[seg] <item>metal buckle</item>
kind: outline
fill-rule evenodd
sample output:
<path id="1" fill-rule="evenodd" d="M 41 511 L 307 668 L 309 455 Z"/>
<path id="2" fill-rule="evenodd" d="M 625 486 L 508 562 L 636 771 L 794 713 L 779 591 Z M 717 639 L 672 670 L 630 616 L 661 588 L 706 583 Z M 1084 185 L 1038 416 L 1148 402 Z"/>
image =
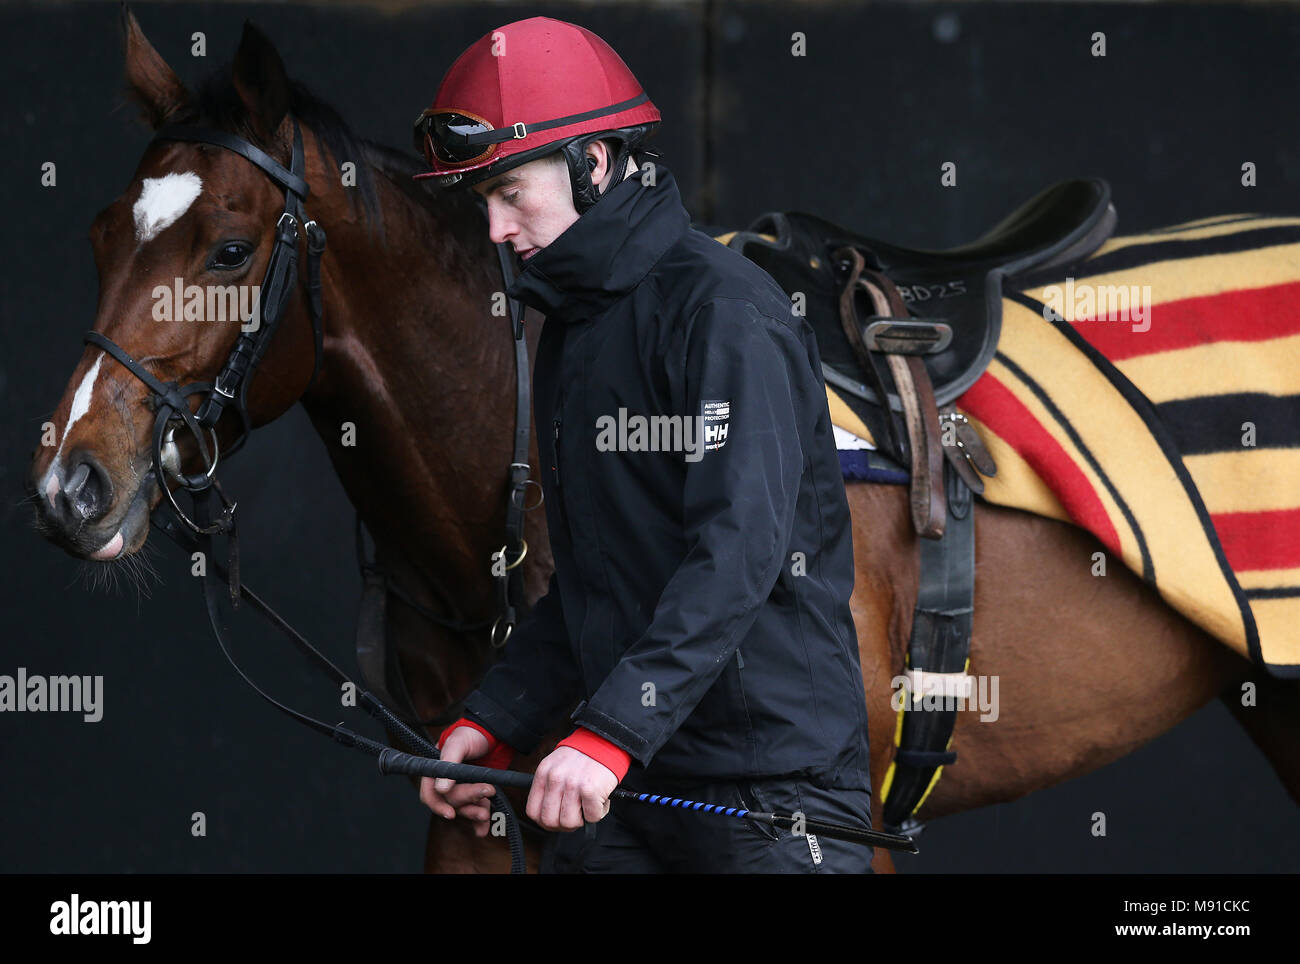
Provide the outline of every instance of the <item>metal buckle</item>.
<path id="1" fill-rule="evenodd" d="M 223 371 L 213 383 L 213 392 L 222 396 L 229 400 L 233 400 L 235 397 L 234 392 L 223 387 L 222 380 L 228 373 Z"/>
<path id="2" fill-rule="evenodd" d="M 956 431 L 958 426 L 969 426 L 969 421 L 963 413 L 954 411 L 950 412 L 939 412 L 938 419 L 941 429 L 944 422 L 953 422 L 955 443 L 967 460 L 973 464 L 973 460 L 960 436 Z"/>
<path id="3" fill-rule="evenodd" d="M 292 226 L 292 240 L 296 243 L 298 236 L 298 220 L 288 211 L 284 211 L 277 221 L 276 228 L 277 233 L 280 231 L 286 218 L 289 220 Z"/>
<path id="4" fill-rule="evenodd" d="M 527 136 L 527 130 L 525 124 L 521 122 L 517 122 L 513 125 L 514 135 L 514 139 L 521 139 Z"/>
<path id="5" fill-rule="evenodd" d="M 326 236 L 324 231 L 314 219 L 305 222 L 304 227 L 308 236 L 308 247 L 310 253 L 317 254 L 323 253 L 326 246 Z"/>

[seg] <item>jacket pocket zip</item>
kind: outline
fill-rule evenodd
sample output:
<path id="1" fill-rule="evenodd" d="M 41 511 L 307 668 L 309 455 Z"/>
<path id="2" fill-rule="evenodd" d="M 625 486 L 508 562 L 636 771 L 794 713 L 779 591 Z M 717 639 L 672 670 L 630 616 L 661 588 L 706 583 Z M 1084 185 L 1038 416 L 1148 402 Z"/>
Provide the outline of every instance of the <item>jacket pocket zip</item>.
<path id="1" fill-rule="evenodd" d="M 561 419 L 558 417 L 553 418 L 553 463 L 552 465 L 553 481 L 557 488 L 560 487 L 559 458 Z"/>
<path id="2" fill-rule="evenodd" d="M 556 416 L 553 420 L 553 463 L 551 467 L 553 480 L 559 497 L 557 501 L 560 517 L 565 527 L 565 533 L 571 540 L 572 536 L 568 531 L 567 511 L 565 511 L 563 494 L 561 490 L 561 477 L 559 468 L 561 433 L 561 418 Z"/>
<path id="3" fill-rule="evenodd" d="M 748 742 L 752 743 L 756 742 L 756 738 L 745 692 L 743 674 L 744 662 L 742 652 L 738 647 L 735 654 L 737 665 L 737 685 L 745 729 L 745 737 Z"/>

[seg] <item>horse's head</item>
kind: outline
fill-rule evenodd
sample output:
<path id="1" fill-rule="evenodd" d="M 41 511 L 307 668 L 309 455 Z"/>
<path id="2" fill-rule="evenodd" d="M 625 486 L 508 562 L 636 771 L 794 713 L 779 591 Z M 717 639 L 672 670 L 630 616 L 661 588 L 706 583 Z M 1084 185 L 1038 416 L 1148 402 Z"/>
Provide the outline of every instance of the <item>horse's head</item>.
<path id="1" fill-rule="evenodd" d="M 234 391 L 220 417 L 200 426 L 191 413 L 202 416 L 206 390 L 183 397 L 176 391 L 214 383 L 244 332 L 255 332 L 273 313 L 263 284 L 288 195 L 273 170 L 290 167 L 297 124 L 290 110 L 293 94 L 277 50 L 257 29 L 247 24 L 230 73 L 213 79 L 194 97 L 144 36 L 132 14 L 124 12 L 127 90 L 155 131 L 177 124 L 223 131 L 263 153 L 260 163 L 224 146 L 184 139 L 156 139 L 148 146 L 127 189 L 96 216 L 89 232 L 100 283 L 94 329 L 51 420 L 47 423 L 28 480 L 40 531 L 76 557 L 105 561 L 125 558 L 144 546 L 151 509 L 183 478 L 200 485 L 218 454 L 243 440 L 245 412 L 250 427 L 278 417 L 302 395 L 314 376 L 315 338 L 304 282 L 308 257 L 301 216 L 294 240 L 282 239 L 277 264 L 284 265 L 288 250 L 300 250 L 296 284 L 290 281 L 274 339 L 265 339 L 266 356 Z"/>

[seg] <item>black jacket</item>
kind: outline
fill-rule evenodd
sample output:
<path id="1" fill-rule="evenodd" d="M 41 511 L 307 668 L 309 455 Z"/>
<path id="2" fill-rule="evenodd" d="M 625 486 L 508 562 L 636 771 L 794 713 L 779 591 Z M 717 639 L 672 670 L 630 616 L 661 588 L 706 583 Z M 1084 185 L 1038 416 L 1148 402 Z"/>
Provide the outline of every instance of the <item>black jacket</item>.
<path id="1" fill-rule="evenodd" d="M 790 774 L 831 786 L 869 788 L 866 703 L 849 601 L 854 581 L 851 527 L 813 331 L 772 278 L 743 256 L 691 227 L 672 173 L 660 165 L 654 187 L 629 177 L 527 263 L 509 292 L 546 315 L 534 367 L 534 402 L 550 541 L 556 566 L 548 592 L 516 629 L 498 662 L 466 701 L 466 715 L 521 751 L 529 752 L 579 699 L 571 720 L 625 749 L 650 774 L 723 779 Z M 677 415 L 676 426 L 662 418 L 637 434 L 637 417 Z"/>

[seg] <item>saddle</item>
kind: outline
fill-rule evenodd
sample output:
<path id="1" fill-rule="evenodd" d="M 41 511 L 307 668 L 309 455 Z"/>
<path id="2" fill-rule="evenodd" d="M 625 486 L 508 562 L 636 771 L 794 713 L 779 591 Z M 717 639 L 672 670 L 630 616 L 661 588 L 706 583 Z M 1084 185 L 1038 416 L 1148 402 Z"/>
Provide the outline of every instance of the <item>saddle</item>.
<path id="1" fill-rule="evenodd" d="M 881 448 L 903 465 L 911 464 L 913 521 L 920 535 L 939 539 L 943 530 L 943 458 L 977 494 L 984 489 L 978 473 L 991 476 L 996 469 L 975 432 L 950 405 L 982 375 L 996 352 L 1000 332 L 1003 279 L 1084 259 L 1112 234 L 1117 220 L 1108 184 L 1100 178 L 1059 181 L 1026 202 L 974 242 L 945 250 L 912 249 L 863 236 L 806 212 L 768 213 L 731 237 L 727 244 L 764 268 L 803 309 L 817 335 L 826 379 L 867 404 L 863 416 Z"/>
<path id="2" fill-rule="evenodd" d="M 910 510 L 919 545 L 919 584 L 906 655 L 906 693 L 896 726 L 895 751 L 881 788 L 884 827 L 899 832 L 920 832 L 917 812 L 944 768 L 957 762 L 952 745 L 957 709 L 947 697 L 969 695 L 974 680 L 968 673 L 973 622 L 975 554 L 973 493 L 983 493 L 982 476 L 994 476 L 996 467 L 975 430 L 952 405 L 982 375 L 996 353 L 1000 335 L 1003 280 L 1085 259 L 1113 232 L 1117 220 L 1107 183 L 1099 179 L 1060 181 L 1023 204 L 975 242 L 942 251 L 911 249 L 861 236 L 808 213 L 767 213 L 727 242 L 772 275 L 807 318 L 817 337 L 826 380 L 844 391 L 885 455 L 910 468 Z M 923 695 L 936 692 L 946 697 L 938 707 L 928 706 Z"/>

